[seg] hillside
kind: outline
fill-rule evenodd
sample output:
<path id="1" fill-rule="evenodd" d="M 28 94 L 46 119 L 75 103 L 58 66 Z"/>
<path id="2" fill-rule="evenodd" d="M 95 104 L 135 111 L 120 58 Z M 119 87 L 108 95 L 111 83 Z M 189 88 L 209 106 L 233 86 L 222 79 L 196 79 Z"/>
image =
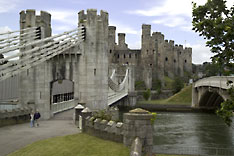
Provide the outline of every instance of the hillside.
<path id="1" fill-rule="evenodd" d="M 175 94 L 167 99 L 157 100 L 144 101 L 140 101 L 137 103 L 142 104 L 157 104 L 174 105 L 191 105 L 192 97 L 192 87 L 191 85 L 189 86 L 184 87 L 181 91 Z"/>

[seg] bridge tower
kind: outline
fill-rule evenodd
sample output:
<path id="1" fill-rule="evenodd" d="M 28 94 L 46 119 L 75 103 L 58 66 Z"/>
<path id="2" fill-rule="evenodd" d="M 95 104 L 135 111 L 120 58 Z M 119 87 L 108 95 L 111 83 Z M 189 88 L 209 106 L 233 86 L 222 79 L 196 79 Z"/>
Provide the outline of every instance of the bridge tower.
<path id="1" fill-rule="evenodd" d="M 51 72 L 49 72 L 49 63 L 46 61 L 42 63 L 25 71 L 23 71 L 20 75 L 20 80 L 19 84 L 20 88 L 19 102 L 22 107 L 27 106 L 31 107 L 32 109 L 36 109 L 40 111 L 42 114 L 43 118 L 47 119 L 51 117 L 50 110 L 50 88 Z M 24 11 L 20 11 L 20 30 L 33 27 L 39 27 L 36 29 L 40 29 L 40 33 L 36 34 L 32 36 L 27 36 L 23 39 L 21 39 L 21 43 L 25 43 L 32 42 L 38 39 L 42 39 L 51 36 L 51 15 L 44 11 L 40 11 L 40 15 L 36 15 L 35 10 L 28 10 Z M 22 53 L 27 50 L 34 48 L 33 46 L 28 46 L 19 50 Z M 27 56 L 26 55 L 19 58 L 21 59 L 25 59 L 23 58 Z M 22 32 L 20 33 L 24 33 L 26 32 Z"/>
<path id="2" fill-rule="evenodd" d="M 87 107 L 88 107 L 92 110 L 98 110 L 107 108 L 108 88 L 108 13 L 104 11 L 100 10 L 100 15 L 97 15 L 97 9 L 88 9 L 86 15 L 83 9 L 78 13 L 79 17 L 79 25 L 84 25 L 86 29 L 86 36 L 85 41 L 81 43 L 81 48 L 82 54 L 79 59 L 79 66 L 78 64 L 79 72 L 79 83 L 77 84 L 79 88 L 79 100 L 85 103 Z"/>

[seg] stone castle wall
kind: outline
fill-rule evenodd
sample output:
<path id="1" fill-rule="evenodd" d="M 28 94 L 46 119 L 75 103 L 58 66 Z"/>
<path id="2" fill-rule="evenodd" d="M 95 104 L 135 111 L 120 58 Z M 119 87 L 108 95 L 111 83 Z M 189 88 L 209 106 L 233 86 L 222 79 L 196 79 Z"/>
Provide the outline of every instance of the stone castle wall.
<path id="1" fill-rule="evenodd" d="M 143 24 L 142 27 L 141 45 L 141 49 L 135 50 L 129 49 L 127 44 L 125 42 L 125 34 L 121 33 L 118 34 L 118 44 L 116 44 L 115 39 L 115 34 L 116 28 L 113 26 L 109 26 L 109 33 L 108 37 L 109 41 L 109 51 L 108 55 L 109 59 L 109 63 L 121 65 L 134 65 L 137 71 L 135 77 L 137 81 L 140 80 L 145 82 L 147 88 L 152 88 L 152 82 L 157 79 L 164 81 L 164 76 L 169 76 L 167 77 L 173 78 L 177 76 L 183 77 L 185 72 L 190 73 L 192 72 L 192 48 L 185 48 L 181 45 L 175 45 L 173 40 L 167 41 L 169 40 L 164 40 L 164 35 L 160 32 L 153 32 L 151 35 L 151 25 Z"/>

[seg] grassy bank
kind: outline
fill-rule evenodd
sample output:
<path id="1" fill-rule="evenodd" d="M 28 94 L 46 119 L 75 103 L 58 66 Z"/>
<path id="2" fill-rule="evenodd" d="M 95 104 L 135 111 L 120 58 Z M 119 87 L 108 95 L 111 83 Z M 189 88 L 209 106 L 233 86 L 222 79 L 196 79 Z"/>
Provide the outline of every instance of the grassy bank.
<path id="1" fill-rule="evenodd" d="M 13 153 L 8 155 L 9 156 L 129 156 L 129 149 L 122 144 L 117 143 L 100 139 L 83 133 L 79 133 L 81 134 L 70 135 L 61 137 L 57 137 L 44 140 L 38 141 L 27 146 Z"/>
<path id="2" fill-rule="evenodd" d="M 96 137 L 90 136 L 86 134 L 82 133 L 79 134 L 71 135 L 61 137 L 57 137 L 39 141 L 36 142 L 26 146 L 23 148 L 15 152 L 8 155 L 9 156 L 129 156 L 130 151 L 129 150 L 129 149 L 122 144 L 117 143 L 100 139 Z M 158 156 L 181 156 L 179 155 L 155 154 Z"/>
<path id="3" fill-rule="evenodd" d="M 155 100 L 143 101 L 139 101 L 138 104 L 154 104 L 171 105 L 191 105 L 192 97 L 192 86 L 191 85 L 184 88 L 179 92 L 176 94 L 172 96 L 167 99 Z"/>

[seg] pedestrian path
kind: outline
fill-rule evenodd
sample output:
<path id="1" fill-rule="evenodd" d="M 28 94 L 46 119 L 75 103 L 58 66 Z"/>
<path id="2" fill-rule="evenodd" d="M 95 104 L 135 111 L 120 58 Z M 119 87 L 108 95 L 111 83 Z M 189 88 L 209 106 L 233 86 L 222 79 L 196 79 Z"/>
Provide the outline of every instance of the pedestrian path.
<path id="1" fill-rule="evenodd" d="M 63 136 L 71 134 L 79 133 L 80 132 L 78 128 L 74 125 L 73 120 L 70 119 L 72 118 L 67 118 L 68 117 L 67 116 L 72 115 L 72 110 L 68 111 L 70 112 L 64 112 L 64 116 L 65 116 L 67 117 L 65 118 L 64 119 L 62 114 L 58 114 L 60 118 L 56 118 L 49 120 L 44 121 L 40 121 L 40 125 L 41 126 L 37 127 L 30 128 L 30 123 L 21 124 L 9 126 L 4 127 L 0 128 L 0 156 L 4 156 L 21 148 L 36 141 L 45 139 L 58 136 Z"/>

